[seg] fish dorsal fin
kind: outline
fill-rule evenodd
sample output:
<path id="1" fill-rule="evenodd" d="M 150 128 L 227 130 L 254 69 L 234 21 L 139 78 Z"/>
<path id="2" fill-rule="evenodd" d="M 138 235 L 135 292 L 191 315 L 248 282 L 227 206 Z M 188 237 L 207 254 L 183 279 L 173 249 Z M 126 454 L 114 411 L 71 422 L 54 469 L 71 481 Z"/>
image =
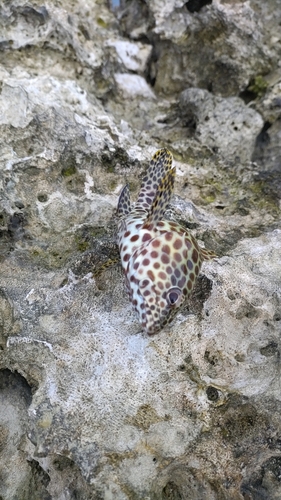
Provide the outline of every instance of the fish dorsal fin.
<path id="1" fill-rule="evenodd" d="M 147 218 L 144 225 L 149 225 L 153 223 L 156 223 L 163 219 L 166 210 L 169 202 L 173 193 L 176 170 L 174 167 L 173 169 L 169 170 L 166 174 L 162 179 L 160 184 L 157 190 L 152 204 L 149 210 Z"/>
<path id="2" fill-rule="evenodd" d="M 120 194 L 117 207 L 117 215 L 121 217 L 129 214 L 131 210 L 130 197 L 130 193 L 129 189 L 128 184 L 123 187 L 123 188 Z"/>
<path id="3" fill-rule="evenodd" d="M 173 157 L 170 151 L 165 148 L 157 151 L 153 156 L 150 162 L 146 175 L 143 180 L 139 194 L 135 209 L 143 209 L 147 210 L 152 204 L 162 180 L 171 169 Z"/>
<path id="4" fill-rule="evenodd" d="M 217 256 L 213 251 L 205 249 L 200 247 L 200 253 L 201 257 L 205 260 L 210 260 L 217 257 Z"/>

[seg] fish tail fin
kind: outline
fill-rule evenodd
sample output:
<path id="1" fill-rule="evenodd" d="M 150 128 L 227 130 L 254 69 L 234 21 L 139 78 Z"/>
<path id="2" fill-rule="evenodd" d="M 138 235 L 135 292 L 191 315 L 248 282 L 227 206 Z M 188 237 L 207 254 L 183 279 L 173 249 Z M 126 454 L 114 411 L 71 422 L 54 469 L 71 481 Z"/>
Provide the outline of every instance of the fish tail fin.
<path id="1" fill-rule="evenodd" d="M 150 224 L 159 222 L 163 218 L 173 192 L 176 170 L 175 168 L 171 168 L 162 179 L 155 194 L 154 199 L 148 213 L 148 215 L 144 225 L 150 225 Z"/>
<path id="2" fill-rule="evenodd" d="M 146 175 L 143 180 L 136 205 L 135 209 L 136 208 L 148 210 L 151 206 L 161 183 L 163 178 L 171 171 L 172 167 L 172 163 L 173 157 L 171 152 L 165 148 L 163 148 L 155 152 L 150 162 Z"/>
<path id="3" fill-rule="evenodd" d="M 130 193 L 129 189 L 128 184 L 123 187 L 123 188 L 120 194 L 117 207 L 117 215 L 120 217 L 124 216 L 129 214 L 131 210 L 130 197 Z"/>

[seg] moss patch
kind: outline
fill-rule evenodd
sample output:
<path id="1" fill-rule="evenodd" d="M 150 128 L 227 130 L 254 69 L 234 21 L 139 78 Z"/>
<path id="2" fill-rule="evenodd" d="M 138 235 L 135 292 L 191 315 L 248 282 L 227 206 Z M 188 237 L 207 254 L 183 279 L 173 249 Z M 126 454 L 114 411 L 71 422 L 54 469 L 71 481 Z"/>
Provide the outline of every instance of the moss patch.
<path id="1" fill-rule="evenodd" d="M 62 169 L 61 172 L 62 176 L 67 177 L 74 175 L 77 172 L 76 167 L 74 164 L 70 164 Z"/>
<path id="2" fill-rule="evenodd" d="M 128 423 L 144 430 L 148 430 L 151 425 L 155 423 L 159 422 L 163 420 L 156 412 L 153 407 L 147 404 L 144 404 L 139 407 L 137 412 L 135 416 L 128 419 L 127 418 L 127 423 Z"/>
<path id="3" fill-rule="evenodd" d="M 262 97 L 265 93 L 267 89 L 268 85 L 268 82 L 260 75 L 256 75 L 251 81 L 249 85 L 247 90 L 251 92 L 257 97 Z"/>

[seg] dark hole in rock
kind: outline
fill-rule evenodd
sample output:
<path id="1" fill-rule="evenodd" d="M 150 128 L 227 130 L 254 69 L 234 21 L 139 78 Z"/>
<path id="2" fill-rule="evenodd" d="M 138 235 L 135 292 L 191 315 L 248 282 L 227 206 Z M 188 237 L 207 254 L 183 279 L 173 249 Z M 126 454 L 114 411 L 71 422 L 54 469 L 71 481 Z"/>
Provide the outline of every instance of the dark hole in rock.
<path id="1" fill-rule="evenodd" d="M 239 97 L 243 100 L 245 104 L 247 104 L 252 101 L 256 98 L 256 94 L 252 91 L 251 91 L 247 88 L 239 94 Z"/>
<path id="2" fill-rule="evenodd" d="M 10 49 L 10 46 L 13 45 L 13 42 L 5 40 L 6 41 L 1 41 L 0 44 L 0 50 L 2 51 Z"/>
<path id="3" fill-rule="evenodd" d="M 49 476 L 42 468 L 39 463 L 35 460 L 31 460 L 29 463 L 29 464 L 33 471 L 33 476 L 36 475 L 40 483 L 45 487 L 47 487 L 50 481 L 50 477 Z"/>
<path id="4" fill-rule="evenodd" d="M 206 392 L 207 396 L 210 401 L 217 401 L 219 397 L 219 395 L 218 391 L 215 387 L 211 386 L 208 386 L 206 390 Z"/>
<path id="5" fill-rule="evenodd" d="M 86 27 L 81 24 L 78 27 L 85 39 L 86 40 L 90 40 L 90 35 Z"/>
<path id="6" fill-rule="evenodd" d="M 180 366 L 179 364 L 178 370 L 181 371 L 185 371 L 185 366 L 186 365 L 182 364 Z"/>
<path id="7" fill-rule="evenodd" d="M 197 127 L 197 125 L 194 117 L 190 116 L 192 117 L 188 117 L 183 121 L 182 126 L 185 128 L 191 129 L 191 130 L 195 131 Z"/>
<path id="8" fill-rule="evenodd" d="M 43 203 L 47 202 L 48 198 L 47 194 L 43 193 L 39 193 L 37 197 L 38 201 L 42 203 Z"/>
<path id="9" fill-rule="evenodd" d="M 235 356 L 235 360 L 240 363 L 244 362 L 245 360 L 246 359 L 244 354 L 238 353 Z"/>
<path id="10" fill-rule="evenodd" d="M 54 468 L 57 470 L 61 471 L 67 468 L 73 468 L 75 464 L 74 463 L 71 459 L 65 456 L 58 456 L 54 459 L 53 464 Z"/>
<path id="11" fill-rule="evenodd" d="M 256 141 L 258 143 L 260 143 L 267 144 L 270 140 L 269 136 L 267 132 L 272 125 L 270 122 L 266 121 L 263 126 L 263 127 L 261 131 L 258 135 Z"/>
<path id="12" fill-rule="evenodd" d="M 13 372 L 8 369 L 2 369 L 0 372 L 0 391 L 8 390 L 10 394 L 14 392 L 19 393 L 24 400 L 26 405 L 30 406 L 32 399 L 32 391 L 31 387 L 28 383 L 24 377 L 17 372 Z"/>
<path id="13" fill-rule="evenodd" d="M 270 357 L 274 355 L 278 352 L 278 346 L 277 342 L 273 341 L 266 346 L 261 348 L 260 347 L 260 352 L 263 356 Z"/>
<path id="14" fill-rule="evenodd" d="M 25 494 L 20 498 L 27 498 L 30 500 L 36 500 L 40 498 L 40 500 L 52 500 L 52 497 L 47 490 L 48 484 L 49 486 L 50 478 L 49 476 L 35 459 L 28 461 L 31 470 L 31 474 L 29 483 L 26 487 Z"/>
<path id="15" fill-rule="evenodd" d="M 215 366 L 218 362 L 218 358 L 217 358 L 216 354 L 211 354 L 209 350 L 206 350 L 204 354 L 204 358 L 211 366 Z"/>
<path id="16" fill-rule="evenodd" d="M 24 204 L 19 200 L 15 202 L 15 206 L 19 209 L 23 209 L 24 208 Z"/>
<path id="17" fill-rule="evenodd" d="M 199 227 L 199 224 L 195 222 L 187 221 L 183 219 L 178 219 L 179 224 L 183 226 L 184 228 L 191 229 L 195 229 Z M 189 184 L 187 183 L 183 186 L 185 187 Z"/>
<path id="18" fill-rule="evenodd" d="M 163 489 L 162 494 L 162 500 L 181 500 L 182 498 L 182 496 L 179 491 L 178 487 L 174 482 L 170 481 L 169 481 Z"/>
<path id="19" fill-rule="evenodd" d="M 199 12 L 203 7 L 212 3 L 212 0 L 189 0 L 185 5 L 188 11 L 192 13 L 197 12 Z"/>
<path id="20" fill-rule="evenodd" d="M 11 235 L 13 235 L 18 229 L 22 228 L 24 220 L 24 217 L 22 213 L 14 213 L 10 218 L 9 222 L 8 223 L 8 230 Z"/>

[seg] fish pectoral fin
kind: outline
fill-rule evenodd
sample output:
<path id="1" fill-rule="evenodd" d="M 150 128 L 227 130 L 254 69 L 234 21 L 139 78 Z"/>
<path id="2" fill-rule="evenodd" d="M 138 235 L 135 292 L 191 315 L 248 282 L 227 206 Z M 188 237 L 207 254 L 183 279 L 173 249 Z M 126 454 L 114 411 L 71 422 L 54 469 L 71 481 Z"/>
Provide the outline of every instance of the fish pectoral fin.
<path id="1" fill-rule="evenodd" d="M 117 258 L 113 258 L 109 259 L 102 264 L 96 267 L 93 271 L 93 277 L 96 278 L 100 276 L 105 270 L 118 264 L 119 265 L 121 265 L 120 257 L 115 257 Z"/>
<path id="2" fill-rule="evenodd" d="M 200 254 L 204 260 L 210 260 L 216 258 L 217 256 L 213 251 L 205 249 L 200 247 Z"/>
<path id="3" fill-rule="evenodd" d="M 170 200 L 173 192 L 176 170 L 174 167 L 173 169 L 169 170 L 166 174 L 162 179 L 157 190 L 152 204 L 149 210 L 147 218 L 144 225 L 150 225 L 148 224 L 156 223 L 163 219 L 166 210 Z"/>
<path id="4" fill-rule="evenodd" d="M 130 193 L 128 184 L 123 187 L 123 188 L 120 194 L 117 207 L 117 215 L 121 217 L 122 216 L 127 215 L 129 214 L 131 210 L 130 197 Z"/>

